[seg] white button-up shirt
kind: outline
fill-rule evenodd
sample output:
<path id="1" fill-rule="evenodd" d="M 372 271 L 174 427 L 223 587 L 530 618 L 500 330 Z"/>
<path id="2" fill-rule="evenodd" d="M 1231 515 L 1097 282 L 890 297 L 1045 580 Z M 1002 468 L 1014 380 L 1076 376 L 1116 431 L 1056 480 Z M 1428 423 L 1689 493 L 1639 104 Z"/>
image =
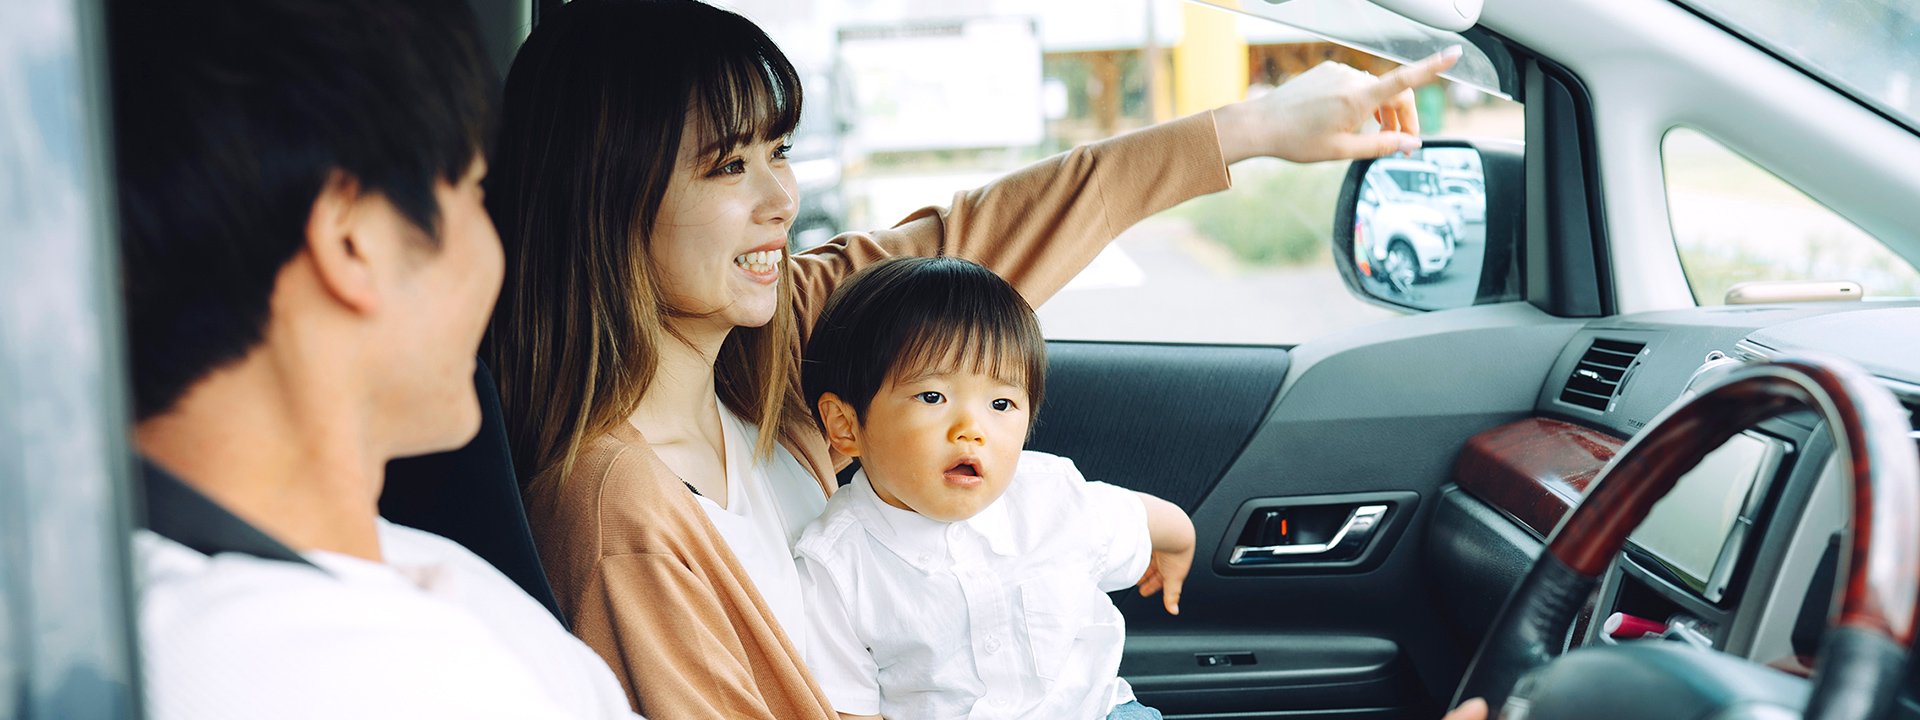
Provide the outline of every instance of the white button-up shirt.
<path id="1" fill-rule="evenodd" d="M 554 720 L 634 720 L 623 689 L 601 656 L 574 637 L 542 606 L 492 566 L 454 542 L 429 533 L 380 521 L 378 529 L 384 564 L 320 550 L 303 554 L 318 568 L 227 552 L 209 557 L 144 529 L 135 534 L 142 589 L 140 620 L 149 715 L 160 720 L 223 720 L 227 718 L 326 719 L 500 718 Z"/>
<path id="2" fill-rule="evenodd" d="M 1124 644 L 1124 619 L 1103 593 L 1130 587 L 1142 576 L 1152 556 L 1143 503 L 1132 491 L 1084 479 L 1067 458 L 1026 451 L 1005 494 L 973 518 L 947 524 L 887 505 L 876 496 L 863 471 L 829 500 L 826 511 L 807 528 L 797 546 L 809 620 L 807 664 L 836 710 L 851 714 L 879 714 L 892 718 L 1030 718 L 1056 720 L 1104 718 L 1114 706 L 1134 699 L 1129 685 L 1117 675 Z"/>
<path id="3" fill-rule="evenodd" d="M 777 447 L 769 461 L 762 463 L 754 452 L 758 439 L 758 429 L 721 405 L 728 502 L 724 508 L 708 497 L 696 498 L 797 650 L 805 655 L 804 615 L 801 590 L 792 547 L 807 524 L 821 513 L 828 501 L 818 482 L 785 447 Z"/>

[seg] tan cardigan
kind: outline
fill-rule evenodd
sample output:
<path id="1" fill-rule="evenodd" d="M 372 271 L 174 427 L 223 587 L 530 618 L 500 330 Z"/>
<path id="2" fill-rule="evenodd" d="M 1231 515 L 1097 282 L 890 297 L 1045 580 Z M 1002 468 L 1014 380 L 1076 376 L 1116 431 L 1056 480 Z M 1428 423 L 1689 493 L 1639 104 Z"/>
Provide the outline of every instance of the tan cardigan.
<path id="1" fill-rule="evenodd" d="M 704 511 L 631 425 L 624 425 L 587 446 L 566 481 L 529 499 L 531 522 L 550 581 L 575 634 L 602 655 L 620 678 L 636 710 L 654 720 L 700 720 L 726 718 L 835 720 L 828 701 Z M 844 234 L 825 246 L 792 257 L 797 309 L 803 342 L 836 283 L 865 266 L 891 255 L 956 255 L 980 262 L 1010 280 L 1035 307 L 1062 287 L 1116 235 L 1143 218 L 1195 196 L 1226 189 L 1229 184 L 1211 113 L 1203 113 L 1081 147 L 1024 168 L 980 188 L 956 194 L 951 208 L 923 208 L 889 231 Z M 814 473 L 824 492 L 831 493 L 837 463 L 817 427 L 787 433 L 782 445 Z"/>

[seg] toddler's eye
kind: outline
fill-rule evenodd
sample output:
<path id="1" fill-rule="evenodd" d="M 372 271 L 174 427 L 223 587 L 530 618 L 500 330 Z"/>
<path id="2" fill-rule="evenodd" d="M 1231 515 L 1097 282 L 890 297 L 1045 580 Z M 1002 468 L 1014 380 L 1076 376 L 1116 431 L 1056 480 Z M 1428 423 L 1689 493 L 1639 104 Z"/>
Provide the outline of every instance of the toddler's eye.
<path id="1" fill-rule="evenodd" d="M 915 398 L 926 404 L 937 404 L 945 400 L 941 393 L 930 391 L 917 394 Z"/>
<path id="2" fill-rule="evenodd" d="M 1013 408 L 1013 403 L 1010 399 L 1002 398 L 992 401 L 991 406 L 995 411 L 1006 411 Z"/>
<path id="3" fill-rule="evenodd" d="M 775 159 L 786 159 L 791 151 L 792 147 L 791 143 L 783 143 L 776 148 L 772 157 Z"/>

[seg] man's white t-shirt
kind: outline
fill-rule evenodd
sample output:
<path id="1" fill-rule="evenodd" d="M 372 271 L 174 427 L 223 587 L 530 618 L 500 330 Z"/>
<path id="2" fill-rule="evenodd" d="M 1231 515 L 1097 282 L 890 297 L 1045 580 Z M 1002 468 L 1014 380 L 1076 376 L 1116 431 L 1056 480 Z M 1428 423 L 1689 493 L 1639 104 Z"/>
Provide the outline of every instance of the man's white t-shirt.
<path id="1" fill-rule="evenodd" d="M 1035 720 L 1094 720 L 1133 698 L 1130 686 L 1117 675 L 1125 638 L 1124 619 L 1103 593 L 1130 587 L 1144 574 L 1152 555 L 1143 502 L 1132 491 L 1084 479 L 1067 458 L 1026 451 L 1005 494 L 973 518 L 948 524 L 888 505 L 876 495 L 863 471 L 837 492 L 797 544 L 809 620 L 807 664 L 836 711 L 852 714 L 880 714 L 890 718 L 1031 718 Z"/>
<path id="2" fill-rule="evenodd" d="M 140 623 L 149 713 L 158 720 L 401 718 L 546 718 L 575 720 L 634 719 L 623 690 L 603 659 L 565 630 L 549 611 L 488 563 L 446 538 L 381 521 L 378 532 L 385 564 L 321 550 L 302 554 L 321 569 L 232 552 L 208 556 L 143 529 L 135 537 L 141 589 Z"/>
<path id="3" fill-rule="evenodd" d="M 777 447 L 768 463 L 758 462 L 754 452 L 759 437 L 756 427 L 721 407 L 728 499 L 725 509 L 707 497 L 697 499 L 798 652 L 805 654 L 804 610 L 800 582 L 792 549 L 806 525 L 823 511 L 828 501 L 818 482 L 785 447 Z"/>

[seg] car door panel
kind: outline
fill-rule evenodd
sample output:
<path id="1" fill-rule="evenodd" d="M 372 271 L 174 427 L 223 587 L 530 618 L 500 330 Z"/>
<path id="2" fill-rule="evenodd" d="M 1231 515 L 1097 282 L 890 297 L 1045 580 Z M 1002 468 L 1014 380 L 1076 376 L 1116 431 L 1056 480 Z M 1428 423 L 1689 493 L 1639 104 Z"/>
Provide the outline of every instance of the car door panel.
<path id="1" fill-rule="evenodd" d="M 1243 712 L 1235 717 L 1416 717 L 1449 695 L 1467 655 L 1440 610 L 1427 574 L 1426 531 L 1463 442 L 1479 432 L 1530 414 L 1545 376 L 1579 325 L 1516 303 L 1409 317 L 1341 333 L 1291 350 L 1276 382 L 1271 361 L 1262 372 L 1227 373 L 1225 348 L 1056 342 L 1052 370 L 1046 417 L 1031 446 L 1073 457 L 1121 460 L 1110 465 L 1082 462 L 1090 477 L 1165 496 L 1198 497 L 1189 507 L 1197 532 L 1196 558 L 1176 617 L 1166 614 L 1160 599 L 1124 594 L 1116 600 L 1128 622 L 1129 642 L 1121 672 L 1170 717 Z M 1294 574 L 1244 573 L 1216 568 L 1211 560 L 1241 538 L 1249 500 L 1305 496 L 1364 497 L 1362 493 L 1411 494 L 1402 530 L 1377 537 L 1377 565 L 1365 571 Z M 1197 470 L 1175 477 L 1154 476 L 1142 453 L 1163 464 L 1188 446 L 1207 453 L 1191 465 L 1210 468 L 1229 445 L 1234 447 L 1216 478 Z M 1122 419 L 1127 394 L 1155 395 L 1180 412 Z M 1251 652 L 1257 664 L 1206 664 L 1202 657 Z M 1272 401 L 1245 430 L 1246 403 L 1263 393 Z M 1283 672 L 1312 665 L 1330 675 Z M 1150 437 L 1151 452 L 1130 447 Z M 1231 408 L 1233 423 L 1212 416 Z"/>
<path id="2" fill-rule="evenodd" d="M 1155 495 L 1191 512 L 1258 428 L 1288 370 L 1288 351 L 1275 347 L 1120 344 L 1054 341 L 1048 344 L 1049 366 L 1045 397 L 1027 448 L 1072 458 L 1084 476 Z"/>
<path id="3" fill-rule="evenodd" d="M 1153 635 L 1130 639 L 1123 671 L 1141 702 L 1171 715 L 1244 712 L 1250 706 L 1269 712 L 1303 712 L 1334 706 L 1361 708 L 1372 706 L 1407 707 L 1422 705 L 1424 693 L 1416 684 L 1397 643 L 1387 639 L 1357 635 L 1303 633 L 1262 635 L 1228 634 Z"/>

